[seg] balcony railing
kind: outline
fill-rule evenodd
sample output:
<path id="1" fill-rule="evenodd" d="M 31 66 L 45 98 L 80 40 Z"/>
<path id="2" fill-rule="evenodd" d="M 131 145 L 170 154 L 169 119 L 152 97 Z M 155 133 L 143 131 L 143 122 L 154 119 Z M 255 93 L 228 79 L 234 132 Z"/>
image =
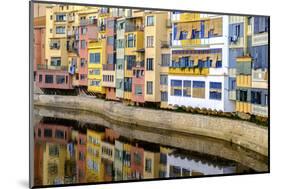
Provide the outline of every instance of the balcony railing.
<path id="1" fill-rule="evenodd" d="M 170 48 L 171 45 L 170 42 L 166 41 L 161 41 L 161 48 Z"/>
<path id="2" fill-rule="evenodd" d="M 170 67 L 169 70 L 169 74 L 180 75 L 208 75 L 209 73 L 209 69 L 207 68 L 194 68 L 196 67 L 190 68 L 180 68 Z"/>
<path id="3" fill-rule="evenodd" d="M 103 70 L 112 71 L 116 70 L 115 69 L 115 64 L 103 64 Z"/>
<path id="4" fill-rule="evenodd" d="M 68 66 L 53 66 L 45 64 L 37 64 L 37 70 L 55 70 L 68 71 Z"/>
<path id="5" fill-rule="evenodd" d="M 97 25 L 98 21 L 97 19 L 82 19 L 84 20 L 80 20 L 80 24 L 81 26 L 90 25 Z"/>
<path id="6" fill-rule="evenodd" d="M 142 25 L 126 24 L 125 28 L 125 32 L 131 32 L 140 31 L 144 31 L 144 26 Z"/>
<path id="7" fill-rule="evenodd" d="M 133 63 L 132 66 L 133 67 L 140 68 L 144 68 L 144 61 L 137 61 Z"/>
<path id="8" fill-rule="evenodd" d="M 106 30 L 106 25 L 100 25 L 99 28 L 100 33 L 101 32 L 105 32 Z"/>

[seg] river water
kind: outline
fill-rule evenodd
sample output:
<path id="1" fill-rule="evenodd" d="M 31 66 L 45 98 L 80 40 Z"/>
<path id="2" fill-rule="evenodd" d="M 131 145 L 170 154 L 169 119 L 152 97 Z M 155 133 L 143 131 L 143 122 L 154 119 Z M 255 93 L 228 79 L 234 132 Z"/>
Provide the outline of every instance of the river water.
<path id="1" fill-rule="evenodd" d="M 120 123 L 112 122 L 100 115 L 96 115 L 90 112 L 41 107 L 34 107 L 33 127 L 34 142 L 33 149 L 33 180 L 35 186 L 88 183 L 107 182 L 130 180 L 171 178 L 204 176 L 209 175 L 221 175 L 268 172 L 268 158 L 230 143 L 205 137 L 152 129 L 145 127 Z"/>

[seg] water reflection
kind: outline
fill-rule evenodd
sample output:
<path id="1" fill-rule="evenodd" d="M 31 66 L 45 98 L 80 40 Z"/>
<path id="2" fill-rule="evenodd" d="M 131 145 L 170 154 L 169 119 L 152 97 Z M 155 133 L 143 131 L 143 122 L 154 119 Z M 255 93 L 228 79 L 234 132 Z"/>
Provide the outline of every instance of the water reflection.
<path id="1" fill-rule="evenodd" d="M 243 173 L 252 173 L 257 172 L 252 169 L 232 160 L 228 160 L 217 156 L 205 154 L 185 149 L 181 149 L 159 144 L 146 142 L 138 139 L 123 136 L 118 132 L 111 128 L 96 124 L 84 123 L 74 120 L 61 119 L 48 117 L 43 117 L 34 127 L 34 182 L 35 186 L 64 184 L 113 181 L 143 179 L 152 179 L 170 177 L 182 177 L 220 174 Z"/>

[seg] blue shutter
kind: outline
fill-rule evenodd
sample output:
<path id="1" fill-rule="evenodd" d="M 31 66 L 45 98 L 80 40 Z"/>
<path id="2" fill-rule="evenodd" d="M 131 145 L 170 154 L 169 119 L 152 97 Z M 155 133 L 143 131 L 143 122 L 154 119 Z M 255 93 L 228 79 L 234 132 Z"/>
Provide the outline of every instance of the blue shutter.
<path id="1" fill-rule="evenodd" d="M 173 39 L 176 40 L 177 32 L 177 26 L 175 25 L 174 24 L 173 33 L 174 31 L 173 36 L 174 34 Z"/>

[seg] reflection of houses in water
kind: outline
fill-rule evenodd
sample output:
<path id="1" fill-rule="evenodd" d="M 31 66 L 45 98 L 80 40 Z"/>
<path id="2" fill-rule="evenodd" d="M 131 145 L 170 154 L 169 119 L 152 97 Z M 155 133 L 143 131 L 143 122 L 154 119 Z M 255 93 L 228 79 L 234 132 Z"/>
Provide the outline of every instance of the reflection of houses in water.
<path id="1" fill-rule="evenodd" d="M 87 129 L 87 152 L 86 159 L 87 163 L 86 174 L 86 181 L 89 182 L 96 182 L 103 181 L 104 170 L 101 166 L 101 142 L 104 138 L 105 135 L 103 130 L 100 128 L 94 129 L 96 130 Z"/>
<path id="2" fill-rule="evenodd" d="M 222 164 L 217 162 L 212 162 L 211 158 L 206 158 L 206 160 L 203 160 L 195 156 L 191 156 L 187 154 L 183 154 L 173 153 L 167 156 L 167 170 L 166 177 L 173 177 L 192 176 L 211 175 L 224 174 L 228 174 L 235 173 L 236 171 L 236 166 L 235 166 L 229 161 L 223 162 Z"/>
<path id="3" fill-rule="evenodd" d="M 86 181 L 86 149 L 87 139 L 87 135 L 79 132 L 77 136 L 77 172 L 78 182 L 81 183 L 85 183 Z"/>
<path id="4" fill-rule="evenodd" d="M 167 160 L 168 154 L 172 152 L 173 150 L 169 148 L 161 146 L 160 145 L 160 150 L 159 165 L 159 178 L 165 178 L 167 174 Z"/>
<path id="5" fill-rule="evenodd" d="M 101 154 L 102 166 L 104 170 L 104 181 L 111 181 L 115 179 L 113 177 L 114 173 L 114 163 L 115 151 L 115 147 L 114 143 L 115 139 L 119 137 L 119 134 L 118 134 L 111 129 L 106 128 L 105 131 L 105 137 L 104 141 L 101 142 Z"/>
<path id="6" fill-rule="evenodd" d="M 131 147 L 131 167 L 132 175 L 131 173 L 132 179 L 142 179 L 143 177 L 144 159 L 144 150 L 141 146 L 140 148 L 137 142 L 135 145 Z"/>
<path id="7" fill-rule="evenodd" d="M 121 141 L 115 140 L 115 149 L 114 166 L 114 176 L 115 174 L 114 180 L 117 181 L 123 180 L 123 154 L 124 156 L 123 149 L 123 143 Z"/>
<path id="8" fill-rule="evenodd" d="M 144 156 L 143 160 L 144 164 L 143 171 L 143 178 L 145 179 L 149 179 L 158 178 L 159 176 L 159 172 L 160 154 L 160 149 L 159 145 L 151 144 L 147 144 L 149 145 L 144 145 L 147 147 L 144 147 Z"/>
<path id="9" fill-rule="evenodd" d="M 35 151 L 35 160 L 38 162 L 35 162 L 35 166 L 39 164 L 41 168 L 35 168 L 35 177 L 38 176 L 38 180 L 43 183 L 37 183 L 45 185 L 56 184 L 63 184 L 64 182 L 66 157 L 67 155 L 67 144 L 70 139 L 71 135 L 71 128 L 66 126 L 51 124 L 40 123 L 34 128 L 34 132 L 35 146 L 40 145 L 36 147 L 38 151 Z M 41 149 L 42 146 L 44 146 L 44 150 Z M 39 157 L 37 152 L 40 152 Z"/>

